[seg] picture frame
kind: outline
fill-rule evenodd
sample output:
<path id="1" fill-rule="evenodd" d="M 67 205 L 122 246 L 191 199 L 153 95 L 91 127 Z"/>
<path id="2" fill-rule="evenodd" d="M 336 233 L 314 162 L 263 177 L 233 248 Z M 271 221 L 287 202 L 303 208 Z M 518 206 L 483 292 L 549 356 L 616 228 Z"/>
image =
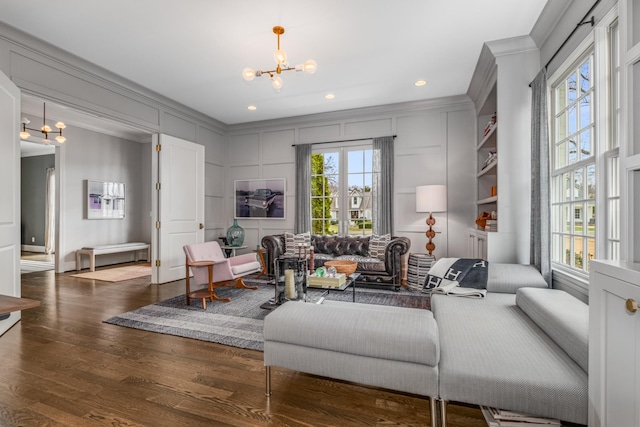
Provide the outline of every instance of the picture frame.
<path id="1" fill-rule="evenodd" d="M 125 184 L 120 182 L 86 180 L 86 219 L 124 219 L 125 215 Z"/>
<path id="2" fill-rule="evenodd" d="M 264 219 L 285 219 L 286 211 L 285 183 L 285 178 L 272 178 L 268 179 L 260 179 L 234 180 L 234 194 L 235 199 L 234 218 L 239 219 L 249 219 L 253 218 Z"/>

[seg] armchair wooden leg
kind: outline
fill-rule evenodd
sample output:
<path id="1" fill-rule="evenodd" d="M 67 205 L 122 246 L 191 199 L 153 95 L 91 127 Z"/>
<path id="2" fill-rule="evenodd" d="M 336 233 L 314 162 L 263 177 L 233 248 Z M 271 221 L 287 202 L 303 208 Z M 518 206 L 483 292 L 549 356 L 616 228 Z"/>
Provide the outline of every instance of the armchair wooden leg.
<path id="1" fill-rule="evenodd" d="M 185 262 L 186 272 L 186 280 L 185 284 L 186 288 L 186 294 L 185 292 L 186 298 L 186 304 L 190 306 L 190 276 L 189 259 L 187 258 Z"/>
<path id="2" fill-rule="evenodd" d="M 215 292 L 216 291 L 212 291 L 209 296 L 211 302 L 214 302 L 212 301 L 216 300 L 224 302 L 230 302 L 231 300 L 231 298 L 225 297 L 227 298 L 222 298 L 218 296 Z"/>
<path id="3" fill-rule="evenodd" d="M 258 286 L 247 286 L 243 280 L 243 278 L 241 277 L 237 277 L 236 280 L 235 285 L 232 287 L 236 288 L 249 289 L 253 290 L 257 290 L 258 288 Z"/>

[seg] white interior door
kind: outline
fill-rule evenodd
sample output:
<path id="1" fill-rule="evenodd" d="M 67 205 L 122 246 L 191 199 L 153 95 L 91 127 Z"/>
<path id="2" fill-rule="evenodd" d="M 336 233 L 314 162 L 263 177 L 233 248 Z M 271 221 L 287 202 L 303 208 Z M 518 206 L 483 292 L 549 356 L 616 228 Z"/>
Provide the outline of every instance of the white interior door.
<path id="1" fill-rule="evenodd" d="M 152 270 L 152 283 L 164 283 L 185 278 L 185 255 L 183 249 L 183 245 L 204 241 L 204 146 L 166 135 L 158 135 L 154 145 L 160 144 L 160 151 L 156 150 L 157 155 L 153 165 L 157 172 L 159 190 L 155 190 L 157 211 L 152 243 L 153 248 L 152 259 L 155 266 Z"/>
<path id="2" fill-rule="evenodd" d="M 20 116 L 20 90 L 7 76 L 0 72 L 0 180 L 2 184 L 0 208 L 0 269 L 2 273 L 0 281 L 0 294 L 17 297 L 21 297 L 20 278 L 20 148 L 19 142 Z M 21 311 L 11 313 L 8 317 L 0 315 L 0 335 L 4 333 L 20 319 Z"/>

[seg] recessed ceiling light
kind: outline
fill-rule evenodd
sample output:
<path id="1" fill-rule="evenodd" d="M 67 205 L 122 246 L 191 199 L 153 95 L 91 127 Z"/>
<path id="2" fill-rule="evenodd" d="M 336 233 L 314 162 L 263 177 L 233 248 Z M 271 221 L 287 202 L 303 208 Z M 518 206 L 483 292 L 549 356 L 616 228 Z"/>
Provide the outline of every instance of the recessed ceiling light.
<path id="1" fill-rule="evenodd" d="M 335 98 L 335 94 L 329 93 L 330 94 L 326 94 L 325 97 L 327 99 L 333 99 Z"/>
<path id="2" fill-rule="evenodd" d="M 423 86 L 427 84 L 427 81 L 425 80 L 419 80 L 414 83 L 415 86 L 419 87 Z"/>
<path id="3" fill-rule="evenodd" d="M 248 110 L 253 111 L 257 109 L 257 107 L 253 105 L 249 105 L 247 108 Z"/>

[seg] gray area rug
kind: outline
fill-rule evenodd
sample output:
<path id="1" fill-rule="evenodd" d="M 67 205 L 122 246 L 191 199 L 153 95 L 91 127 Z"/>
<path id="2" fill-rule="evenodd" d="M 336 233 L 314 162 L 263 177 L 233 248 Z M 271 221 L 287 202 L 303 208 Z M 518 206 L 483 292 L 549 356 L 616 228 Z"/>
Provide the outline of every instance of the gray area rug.
<path id="1" fill-rule="evenodd" d="M 263 351 L 263 320 L 270 311 L 259 307 L 274 296 L 274 287 L 265 281 L 255 280 L 244 280 L 249 285 L 259 285 L 259 290 L 251 290 L 228 288 L 217 288 L 216 293 L 222 297 L 230 297 L 232 301 L 227 303 L 218 301 L 208 302 L 206 310 L 202 310 L 201 301 L 192 299 L 190 305 L 186 305 L 185 295 L 181 295 L 158 303 L 152 304 L 108 319 L 103 322 L 116 325 L 224 344 L 236 347 Z M 356 288 L 356 302 L 361 303 L 387 305 L 429 309 L 430 305 L 429 295 L 402 289 L 398 292 L 367 288 Z M 324 298 L 331 300 L 352 301 L 352 291 L 349 287 L 345 292 L 335 291 L 331 292 Z M 309 288 L 309 298 L 319 298 L 323 291 Z"/>

